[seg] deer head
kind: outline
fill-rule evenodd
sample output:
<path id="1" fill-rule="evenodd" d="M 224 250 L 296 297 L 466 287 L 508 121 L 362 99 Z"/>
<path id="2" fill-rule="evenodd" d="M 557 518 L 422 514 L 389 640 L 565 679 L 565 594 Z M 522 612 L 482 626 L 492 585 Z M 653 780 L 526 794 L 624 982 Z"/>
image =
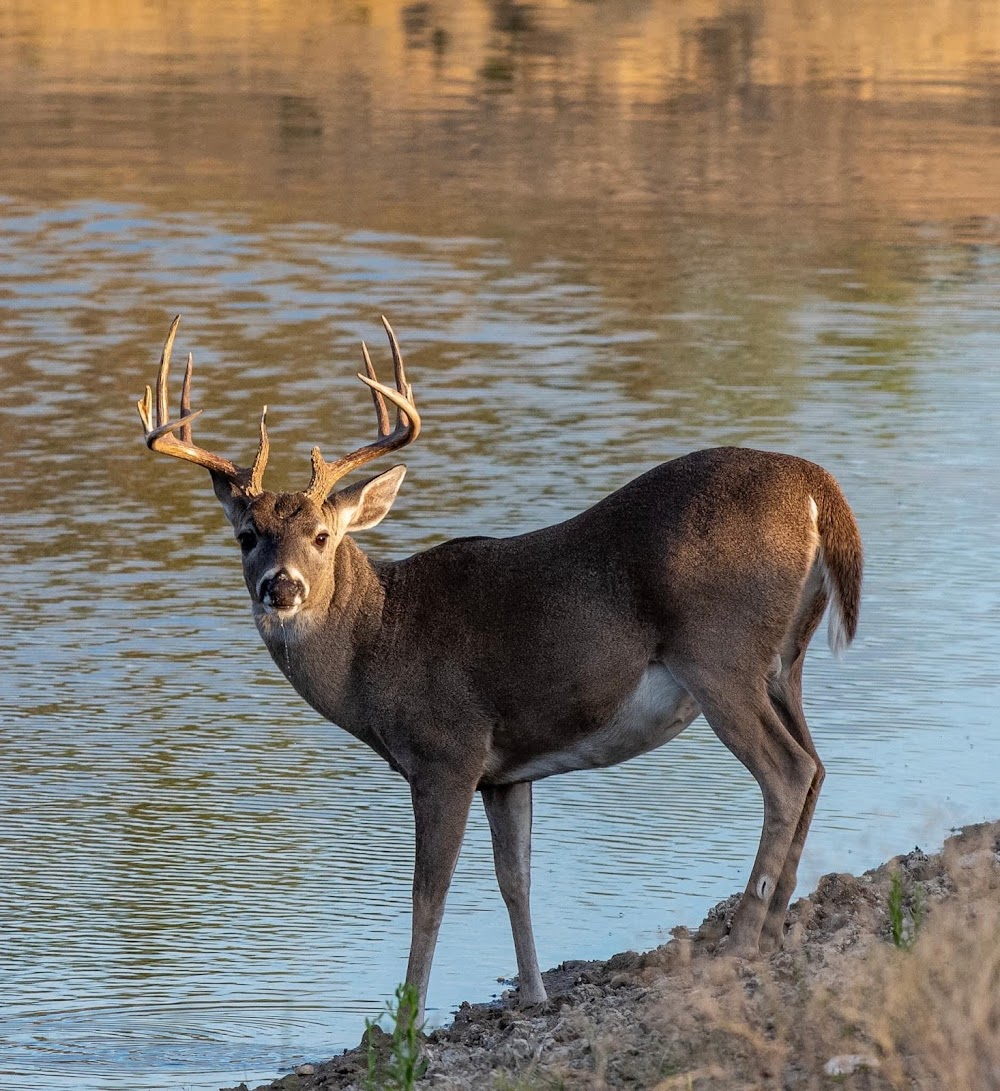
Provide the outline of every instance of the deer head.
<path id="1" fill-rule="evenodd" d="M 243 572 L 258 623 L 270 617 L 282 622 L 301 615 L 321 616 L 329 606 L 334 590 L 335 555 L 346 533 L 376 526 L 390 510 L 406 472 L 401 464 L 371 479 L 339 489 L 335 487 L 346 475 L 374 459 L 410 444 L 419 434 L 420 422 L 396 337 L 384 315 L 381 320 L 388 336 L 395 368 L 395 390 L 379 382 L 366 346 L 361 344 L 366 373 L 357 377 L 371 389 L 376 412 L 378 439 L 332 462 L 325 462 L 318 447 L 312 449 L 312 477 L 302 492 L 272 493 L 262 488 L 269 450 L 265 406 L 260 419 L 258 450 L 250 467 L 243 468 L 193 443 L 191 423 L 202 411 L 191 412 L 190 396 L 193 360 L 189 353 L 181 394 L 179 418 L 170 421 L 168 413 L 168 384 L 171 354 L 180 316 L 173 320 L 164 345 L 154 394 L 148 385 L 138 407 L 147 447 L 208 468 L 215 492 L 233 528 L 242 552 Z M 396 423 L 390 431 L 386 398 L 397 408 Z"/>

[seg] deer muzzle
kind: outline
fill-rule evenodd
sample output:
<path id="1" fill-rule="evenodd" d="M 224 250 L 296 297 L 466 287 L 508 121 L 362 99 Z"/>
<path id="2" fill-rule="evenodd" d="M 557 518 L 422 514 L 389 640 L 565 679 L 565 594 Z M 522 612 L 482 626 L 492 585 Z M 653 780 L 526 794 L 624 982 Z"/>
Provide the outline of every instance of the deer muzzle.
<path id="1" fill-rule="evenodd" d="M 282 568 L 265 574 L 258 583 L 257 587 L 259 600 L 266 607 L 277 612 L 293 611 L 302 605 L 308 594 L 308 586 L 300 573 L 293 569 Z"/>

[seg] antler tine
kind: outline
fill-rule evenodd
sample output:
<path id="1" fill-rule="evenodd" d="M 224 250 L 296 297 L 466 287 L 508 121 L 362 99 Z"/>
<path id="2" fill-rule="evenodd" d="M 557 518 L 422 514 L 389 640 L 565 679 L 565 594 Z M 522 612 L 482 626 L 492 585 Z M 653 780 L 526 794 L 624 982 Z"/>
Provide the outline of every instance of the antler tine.
<path id="1" fill-rule="evenodd" d="M 358 374 L 358 378 L 371 389 L 376 411 L 378 439 L 331 463 L 324 460 L 318 447 L 312 450 L 312 478 L 305 492 L 317 503 L 322 503 L 338 481 L 354 470 L 374 459 L 413 442 L 419 436 L 421 421 L 413 399 L 412 388 L 406 379 L 399 345 L 389 324 L 383 315 L 382 321 L 389 338 L 395 368 L 396 390 L 386 386 L 379 381 L 366 347 L 362 345 L 367 375 Z M 395 428 L 389 432 L 386 398 L 397 408 L 397 418 Z"/>
<path id="2" fill-rule="evenodd" d="M 262 410 L 259 427 L 259 443 L 257 452 L 250 470 L 250 478 L 246 490 L 249 496 L 259 495 L 263 490 L 263 477 L 269 455 L 269 441 L 266 426 L 266 418 L 269 406 L 265 405 Z"/>
<path id="3" fill-rule="evenodd" d="M 149 385 L 145 389 L 144 396 L 137 404 L 144 431 L 145 442 L 150 449 L 200 465 L 224 477 L 250 497 L 263 492 L 262 481 L 269 450 L 265 421 L 266 407 L 261 419 L 258 450 L 251 468 L 237 467 L 233 462 L 193 444 L 191 422 L 201 415 L 201 410 L 191 412 L 190 395 L 194 358 L 189 354 L 182 388 L 179 419 L 170 421 L 168 410 L 168 387 L 171 353 L 180 318 L 179 314 L 172 322 L 164 345 L 157 377 L 155 395 L 155 420 L 153 416 L 154 394 Z"/>
<path id="4" fill-rule="evenodd" d="M 380 436 L 386 436 L 390 434 L 388 414 L 384 398 L 373 386 L 371 390 L 377 418 L 377 429 Z M 374 382 L 378 382 L 377 375 L 369 354 L 366 343 L 362 340 L 362 351 L 368 378 Z"/>
<path id="5" fill-rule="evenodd" d="M 406 378 L 402 356 L 399 345 L 391 325 L 385 315 L 380 315 L 381 321 L 389 339 L 394 366 L 394 375 L 397 389 L 408 401 L 412 402 L 412 389 Z M 403 423 L 405 424 L 405 414 L 402 409 L 398 410 L 403 416 Z M 398 416 L 397 424 L 401 421 Z"/>
<path id="6" fill-rule="evenodd" d="M 420 419 L 412 399 L 412 390 L 408 395 L 358 373 L 358 378 L 369 387 L 393 403 L 397 409 L 397 423 L 392 433 L 386 439 L 402 436 L 406 436 L 405 443 L 411 443 L 420 432 Z M 404 443 L 394 443 L 394 447 L 402 446 Z M 367 445 L 373 447 L 377 445 Z"/>
<path id="7" fill-rule="evenodd" d="M 189 352 L 182 387 L 180 410 L 182 418 L 191 416 L 190 394 L 193 369 L 193 354 Z M 192 444 L 192 432 L 189 420 L 178 432 L 178 439 L 183 443 Z"/>
<path id="8" fill-rule="evenodd" d="M 167 422 L 168 417 L 168 383 L 172 349 L 175 337 L 179 324 L 180 318 L 178 314 L 171 323 L 161 356 L 156 385 L 157 409 L 157 425 Z"/>

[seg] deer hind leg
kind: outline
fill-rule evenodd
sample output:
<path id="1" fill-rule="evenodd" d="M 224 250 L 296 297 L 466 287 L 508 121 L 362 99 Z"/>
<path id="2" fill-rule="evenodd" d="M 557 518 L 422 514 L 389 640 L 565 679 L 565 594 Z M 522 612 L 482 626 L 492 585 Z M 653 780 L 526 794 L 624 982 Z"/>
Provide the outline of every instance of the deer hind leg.
<path id="1" fill-rule="evenodd" d="M 814 566 L 807 578 L 797 613 L 790 626 L 783 645 L 777 672 L 768 678 L 768 692 L 772 706 L 795 741 L 809 754 L 815 765 L 814 776 L 763 926 L 760 945 L 763 954 L 778 949 L 782 944 L 787 907 L 796 887 L 798 866 L 825 776 L 825 769 L 814 745 L 805 717 L 802 702 L 802 673 L 807 647 L 823 616 L 827 603 L 821 568 Z"/>
<path id="2" fill-rule="evenodd" d="M 532 808 L 532 788 L 529 782 L 507 785 L 482 787 L 481 792 L 491 831 L 496 873 L 499 887 L 508 911 L 512 931 L 519 977 L 519 1002 L 524 1005 L 545 1002 L 546 996 L 537 958 L 530 915 L 530 851 Z"/>
<path id="3" fill-rule="evenodd" d="M 804 651 L 804 646 L 789 668 L 770 681 L 768 687 L 772 706 L 793 738 L 812 759 L 815 769 L 806 798 L 785 862 L 770 903 L 762 931 L 760 946 L 763 954 L 778 949 L 782 945 L 787 907 L 796 886 L 798 866 L 825 775 L 825 769 L 813 743 L 802 706 L 801 679 Z"/>
<path id="4" fill-rule="evenodd" d="M 754 957 L 760 953 L 763 925 L 782 880 L 795 837 L 800 832 L 818 767 L 810 752 L 797 741 L 773 706 L 761 679 L 735 684 L 731 678 L 724 692 L 696 686 L 690 687 L 716 735 L 753 775 L 761 790 L 764 803 L 764 822 L 759 847 L 746 890 L 734 917 L 727 952 L 738 957 Z"/>

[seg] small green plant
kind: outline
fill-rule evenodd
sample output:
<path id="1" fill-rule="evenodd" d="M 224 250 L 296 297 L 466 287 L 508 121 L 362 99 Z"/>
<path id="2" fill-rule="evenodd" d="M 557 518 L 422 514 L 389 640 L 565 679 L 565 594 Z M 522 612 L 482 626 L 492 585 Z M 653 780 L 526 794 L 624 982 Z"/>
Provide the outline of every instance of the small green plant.
<path id="1" fill-rule="evenodd" d="M 420 1039 L 421 1028 L 417 1026 L 418 995 L 414 986 L 403 983 L 396 988 L 394 1001 L 387 1002 L 385 1014 L 392 1029 L 388 1032 L 383 1031 L 379 1019 L 366 1019 L 364 1036 L 367 1054 L 367 1067 L 365 1091 L 413 1091 L 416 1081 L 422 1077 L 427 1067 L 427 1061 L 421 1056 Z"/>
<path id="2" fill-rule="evenodd" d="M 924 901 L 919 888 L 915 888 L 911 901 L 908 926 L 902 875 L 901 871 L 897 870 L 892 873 L 890 889 L 887 900 L 887 910 L 889 918 L 891 935 L 894 946 L 899 949 L 909 950 L 915 941 L 917 933 L 923 921 L 925 913 Z"/>
<path id="3" fill-rule="evenodd" d="M 915 887 L 912 898 L 911 912 L 911 916 L 913 924 L 913 934 L 914 938 L 924 922 L 926 909 L 923 893 L 919 887 Z"/>
<path id="4" fill-rule="evenodd" d="M 895 948 L 902 949 L 909 946 L 905 923 L 903 885 L 901 872 L 897 870 L 892 872 L 890 889 L 887 900 L 887 910 L 889 918 L 891 937 Z"/>

